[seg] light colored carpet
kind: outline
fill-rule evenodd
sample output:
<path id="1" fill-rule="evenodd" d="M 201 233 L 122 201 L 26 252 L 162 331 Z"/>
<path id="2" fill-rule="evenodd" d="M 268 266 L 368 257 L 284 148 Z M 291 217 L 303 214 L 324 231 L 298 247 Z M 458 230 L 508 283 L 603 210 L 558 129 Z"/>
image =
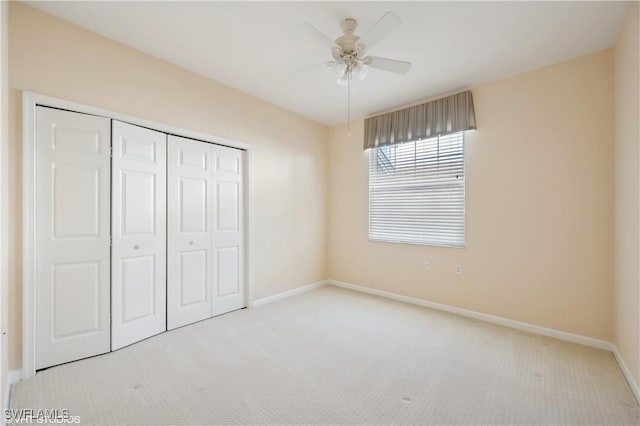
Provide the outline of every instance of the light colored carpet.
<path id="1" fill-rule="evenodd" d="M 257 308 L 238 311 L 163 334 L 115 352 L 42 371 L 35 376 L 12 387 L 11 408 L 67 408 L 86 424 L 498 424 L 549 424 L 638 425 L 640 410 L 611 353 L 402 303 L 328 286 L 307 293 Z"/>

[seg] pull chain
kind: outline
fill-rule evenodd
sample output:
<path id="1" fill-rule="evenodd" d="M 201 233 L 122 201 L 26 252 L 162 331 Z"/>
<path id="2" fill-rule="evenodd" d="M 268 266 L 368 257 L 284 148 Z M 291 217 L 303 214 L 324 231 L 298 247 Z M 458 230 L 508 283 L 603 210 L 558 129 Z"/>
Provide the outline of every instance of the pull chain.
<path id="1" fill-rule="evenodd" d="M 349 66 L 347 69 L 347 81 L 348 101 L 348 109 L 347 113 L 348 119 L 348 130 L 347 135 L 350 136 L 350 95 L 351 75 L 351 69 Z"/>

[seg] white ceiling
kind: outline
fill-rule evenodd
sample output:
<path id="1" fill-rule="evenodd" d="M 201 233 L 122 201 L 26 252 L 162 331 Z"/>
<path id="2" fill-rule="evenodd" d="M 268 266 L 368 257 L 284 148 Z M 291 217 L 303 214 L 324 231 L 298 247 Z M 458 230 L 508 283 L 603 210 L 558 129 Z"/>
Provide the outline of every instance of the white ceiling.
<path id="1" fill-rule="evenodd" d="M 498 79 L 613 46 L 628 3 L 606 2 L 28 2 L 32 6 L 132 47 L 203 75 L 324 124 L 331 125 L 346 121 L 346 89 L 335 84 L 335 75 L 327 68 L 319 68 L 300 76 L 293 76 L 292 71 L 332 59 L 329 50 L 302 36 L 295 29 L 301 22 L 311 23 L 334 39 L 341 34 L 339 23 L 343 18 L 354 17 L 361 23 L 355 34 L 361 33 L 371 26 L 387 11 L 392 11 L 402 18 L 402 25 L 368 52 L 373 55 L 411 61 L 414 65 L 407 75 L 398 75 L 371 69 L 365 81 L 356 81 L 352 90 L 352 116 L 357 118 L 484 82 Z"/>

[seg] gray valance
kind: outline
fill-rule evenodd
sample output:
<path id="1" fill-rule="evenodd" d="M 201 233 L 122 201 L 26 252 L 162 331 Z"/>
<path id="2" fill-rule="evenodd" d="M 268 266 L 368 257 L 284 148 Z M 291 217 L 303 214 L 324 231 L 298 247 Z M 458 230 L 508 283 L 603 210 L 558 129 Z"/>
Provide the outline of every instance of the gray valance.
<path id="1" fill-rule="evenodd" d="M 389 113 L 380 115 L 366 119 L 364 125 L 364 149 L 412 141 L 476 128 L 475 115 L 472 94 L 470 90 L 457 94 Z"/>

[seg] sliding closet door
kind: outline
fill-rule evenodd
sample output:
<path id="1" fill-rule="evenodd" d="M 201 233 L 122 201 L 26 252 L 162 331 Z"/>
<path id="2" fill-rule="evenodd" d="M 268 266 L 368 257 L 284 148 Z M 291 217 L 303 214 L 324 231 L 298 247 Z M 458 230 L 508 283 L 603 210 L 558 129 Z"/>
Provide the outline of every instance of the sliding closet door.
<path id="1" fill-rule="evenodd" d="M 110 262 L 109 244 L 110 222 L 110 119 L 42 107 L 37 107 L 36 120 L 36 278 L 36 368 L 39 369 L 107 352 L 110 348 L 109 314 Z"/>
<path id="2" fill-rule="evenodd" d="M 117 349 L 166 330 L 166 134 L 113 120 L 112 125 L 113 134 L 112 227 L 113 242 L 112 251 L 112 349 Z"/>
<path id="3" fill-rule="evenodd" d="M 213 315 L 217 315 L 245 307 L 244 260 L 244 234 L 243 156 L 244 151 L 212 144 L 214 163 L 214 180 L 215 184 L 213 202 L 213 210 L 214 214 L 213 227 Z"/>
<path id="4" fill-rule="evenodd" d="M 212 317 L 211 291 L 212 269 L 212 235 L 213 165 L 211 144 L 169 135 L 167 160 L 168 168 L 168 233 L 167 274 L 167 318 L 168 330 Z"/>

